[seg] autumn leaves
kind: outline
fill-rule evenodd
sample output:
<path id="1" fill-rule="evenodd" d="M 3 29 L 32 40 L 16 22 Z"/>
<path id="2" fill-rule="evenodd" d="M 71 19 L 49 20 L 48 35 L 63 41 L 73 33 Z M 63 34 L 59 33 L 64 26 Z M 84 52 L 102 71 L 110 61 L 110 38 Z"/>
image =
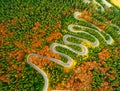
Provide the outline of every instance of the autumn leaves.
<path id="1" fill-rule="evenodd" d="M 47 42 L 50 42 L 54 40 L 54 39 L 58 39 L 62 38 L 62 34 L 59 32 L 55 32 L 57 33 L 52 33 L 51 35 L 46 38 Z"/>
<path id="2" fill-rule="evenodd" d="M 46 65 L 50 63 L 50 59 L 49 61 L 48 58 L 43 58 L 39 56 L 35 55 L 37 56 L 30 56 L 29 60 L 33 63 L 40 68 L 42 68 Z M 46 56 L 50 58 L 50 57 L 53 58 L 60 59 L 59 55 L 57 54 L 52 53 L 49 48 L 48 46 L 44 46 L 41 50 L 37 52 L 39 54 L 43 56 Z"/>
<path id="3" fill-rule="evenodd" d="M 64 85 L 63 87 L 59 85 L 56 89 L 65 89 L 80 90 L 87 89 L 92 90 L 92 74 L 91 70 L 98 69 L 96 68 L 100 65 L 95 61 L 92 62 L 83 62 L 80 67 L 81 68 L 77 67 L 80 69 L 78 73 L 77 71 L 76 76 L 74 73 L 73 78 L 72 76 L 69 83 L 69 80 L 66 84 L 67 84 L 67 89 L 65 86 L 64 88 L 65 84 Z M 57 52 L 55 49 L 56 46 L 59 46 L 64 47 L 68 49 L 73 51 L 72 49 L 67 47 L 66 45 L 63 45 L 55 43 L 50 46 L 52 46 L 51 48 L 51 52 L 52 50 L 55 54 L 53 54 L 51 53 L 49 48 L 48 46 L 44 46 L 42 50 L 41 50 L 36 53 L 40 54 L 40 56 L 38 55 L 37 57 L 37 54 L 33 54 L 33 55 L 28 57 L 28 62 L 33 62 L 31 63 L 36 65 L 34 66 L 33 66 L 30 64 L 33 68 L 36 68 L 36 66 L 40 68 L 39 70 L 41 70 L 46 64 L 50 64 L 50 62 L 49 58 L 56 58 L 53 60 L 56 64 L 57 62 L 60 66 L 62 63 L 62 66 L 66 67 L 66 65 L 59 60 L 59 56 L 62 55 L 68 58 L 68 62 L 71 63 L 67 65 L 70 65 L 70 67 L 73 62 L 72 58 L 69 57 L 69 55 L 65 55 L 64 53 Z M 59 32 L 54 32 L 46 38 L 47 42 L 49 43 L 55 39 L 59 39 L 62 38 L 62 34 Z M 80 15 L 80 17 L 78 14 L 78 18 L 83 18 L 89 22 L 90 22 L 88 17 L 92 15 L 87 11 L 83 11 Z M 56 24 L 55 28 L 61 28 L 61 24 L 59 23 L 57 24 Z M 43 74 L 46 72 L 42 71 L 39 73 Z M 77 78 L 77 81 L 79 78 L 79 82 L 75 82 Z M 85 51 L 85 55 L 87 53 L 86 49 Z M 96 24 L 95 24 L 92 22 L 94 25 L 98 25 Z M 78 53 L 74 51 L 77 55 Z M 48 88 L 47 86 L 45 89 Z M 76 15 L 75 19 L 77 17 Z M 36 23 L 35 26 L 36 28 Z M 49 78 L 44 78 L 47 79 Z M 84 26 L 83 28 L 85 28 Z M 87 32 L 86 34 L 88 34 Z M 45 76 L 44 74 L 43 76 Z M 82 53 L 81 54 L 82 56 Z M 58 55 L 55 55 L 58 54 Z M 43 57 L 40 57 L 41 56 Z M 45 83 L 46 85 L 46 82 Z"/>
<path id="4" fill-rule="evenodd" d="M 86 21 L 91 23 L 95 25 L 101 29 L 105 29 L 105 27 L 110 23 L 106 24 L 108 23 L 104 23 L 93 19 L 95 18 L 92 17 L 92 13 L 89 12 L 85 10 L 80 13 L 82 14 L 78 16 L 78 18 L 83 19 L 87 20 Z"/>

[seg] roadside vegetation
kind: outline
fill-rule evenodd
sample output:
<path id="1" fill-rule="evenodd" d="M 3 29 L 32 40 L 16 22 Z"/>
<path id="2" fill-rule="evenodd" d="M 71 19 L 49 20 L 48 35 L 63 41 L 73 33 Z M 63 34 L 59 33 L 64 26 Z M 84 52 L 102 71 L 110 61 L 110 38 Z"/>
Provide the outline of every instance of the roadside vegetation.
<path id="1" fill-rule="evenodd" d="M 38 72 L 27 63 L 27 57 L 30 53 L 34 53 L 49 57 L 55 58 L 61 60 L 67 64 L 68 59 L 66 57 L 56 54 L 52 53 L 50 50 L 50 45 L 53 43 L 59 43 L 64 45 L 63 38 L 64 34 L 69 34 L 89 40 L 91 42 L 95 42 L 94 38 L 84 33 L 73 33 L 68 30 L 68 25 L 73 24 L 85 26 L 91 28 L 89 29 L 75 27 L 73 28 L 77 30 L 81 30 L 89 33 L 95 36 L 100 42 L 99 46 L 94 48 L 80 40 L 70 36 L 67 40 L 73 43 L 77 43 L 82 44 L 88 47 L 88 54 L 84 56 L 79 55 L 65 48 L 58 46 L 57 45 L 56 50 L 62 53 L 69 55 L 76 63 L 73 67 L 69 68 L 65 68 L 51 61 L 42 59 L 41 64 L 38 60 L 40 59 L 34 58 L 32 59 L 33 63 L 44 70 L 48 76 L 49 80 L 49 86 L 48 90 L 66 90 L 99 91 L 120 91 L 120 34 L 117 32 L 120 31 L 120 9 L 116 10 L 114 7 L 110 8 L 105 8 L 105 12 L 101 12 L 99 9 L 95 9 L 91 5 L 95 3 L 86 4 L 81 0 L 34 0 L 36 1 L 30 0 L 10 0 L 12 1 L 5 0 L 1 0 L 0 7 L 0 50 L 0 91 L 42 91 L 45 82 L 41 74 Z M 108 41 L 110 37 L 106 35 L 106 33 L 111 35 L 114 41 L 112 45 L 108 45 L 98 33 L 94 31 L 96 27 L 90 25 L 93 24 L 102 30 L 101 32 Z M 73 15 L 75 11 L 82 12 L 83 16 L 78 18 L 84 19 L 82 20 L 76 20 Z M 70 45 L 66 45 L 78 51 L 83 51 L 79 46 Z M 97 1 L 100 2 L 101 0 Z"/>

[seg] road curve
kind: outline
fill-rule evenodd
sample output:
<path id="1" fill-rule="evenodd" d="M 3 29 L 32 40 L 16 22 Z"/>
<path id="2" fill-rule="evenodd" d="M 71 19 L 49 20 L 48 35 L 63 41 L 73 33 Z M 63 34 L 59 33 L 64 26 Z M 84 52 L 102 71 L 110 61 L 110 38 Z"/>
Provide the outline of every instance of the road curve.
<path id="1" fill-rule="evenodd" d="M 47 75 L 43 70 L 39 68 L 34 64 L 31 62 L 30 57 L 33 56 L 39 56 L 40 58 L 44 58 L 50 60 L 48 61 L 52 61 L 64 67 L 70 67 L 72 66 L 74 62 L 73 58 L 72 58 L 68 55 L 64 53 L 57 51 L 56 48 L 58 46 L 65 48 L 77 54 L 82 56 L 87 55 L 89 51 L 88 50 L 87 46 L 86 46 L 82 44 L 75 43 L 68 41 L 68 38 L 71 37 L 75 38 L 82 41 L 86 43 L 89 43 L 90 41 L 86 39 L 74 36 L 74 35 L 67 34 L 63 36 L 63 38 L 64 44 L 54 43 L 50 46 L 50 50 L 54 53 L 65 57 L 69 60 L 67 61 L 69 62 L 65 63 L 62 61 L 58 59 L 48 57 L 37 54 L 34 54 L 32 53 L 28 55 L 27 60 L 28 64 L 38 71 L 43 77 L 45 82 L 43 89 L 43 91 L 47 91 L 49 84 L 49 79 Z M 88 32 L 82 31 L 84 30 L 79 30 L 78 28 L 77 32 L 73 27 L 75 26 L 85 29 L 91 29 L 93 30 L 100 35 L 103 40 L 108 44 L 112 44 L 113 42 L 113 41 L 112 37 L 108 34 L 105 34 L 109 36 L 109 38 L 107 41 L 105 38 L 101 33 L 103 31 L 96 26 L 92 24 L 91 25 L 97 29 L 92 29 L 92 28 L 80 25 L 71 24 L 68 26 L 68 30 L 69 32 L 78 33 L 83 33 L 88 35 L 95 39 L 95 42 L 91 43 L 91 46 L 96 47 L 98 47 L 100 44 L 99 40 L 93 35 Z M 79 51 L 72 48 L 67 45 L 74 45 L 80 47 L 82 50 L 83 51 Z M 74 14 L 74 18 L 78 20 L 81 20 L 77 17 L 81 15 L 81 13 L 79 12 L 75 12 Z M 85 19 L 84 21 L 86 22 Z"/>

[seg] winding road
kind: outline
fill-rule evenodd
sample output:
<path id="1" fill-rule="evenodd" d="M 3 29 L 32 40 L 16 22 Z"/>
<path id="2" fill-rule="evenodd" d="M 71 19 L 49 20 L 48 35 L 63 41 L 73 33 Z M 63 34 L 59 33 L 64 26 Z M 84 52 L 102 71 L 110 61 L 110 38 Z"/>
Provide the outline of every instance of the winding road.
<path id="1" fill-rule="evenodd" d="M 67 61 L 69 62 L 65 63 L 62 61 L 58 59 L 52 58 L 51 58 L 37 54 L 32 54 L 32 53 L 28 55 L 27 60 L 28 64 L 38 71 L 44 78 L 45 83 L 44 86 L 43 91 L 47 91 L 49 83 L 49 79 L 47 75 L 43 70 L 39 68 L 34 64 L 31 62 L 29 58 L 32 56 L 39 56 L 41 58 L 46 58 L 50 61 L 52 61 L 64 67 L 70 67 L 72 66 L 74 62 L 73 58 L 70 57 L 70 56 L 60 52 L 55 49 L 58 46 L 65 48 L 77 54 L 82 56 L 87 55 L 89 51 L 88 52 L 88 48 L 85 45 L 81 44 L 75 43 L 68 41 L 68 38 L 73 37 L 71 38 L 75 38 L 82 41 L 86 43 L 90 43 L 89 42 L 91 43 L 91 46 L 96 47 L 98 47 L 100 44 L 100 40 L 99 42 L 98 38 L 94 37 L 96 36 L 91 34 L 90 33 L 79 29 L 77 30 L 74 29 L 74 27 L 78 27 L 84 29 L 95 30 L 93 31 L 100 35 L 103 40 L 108 44 L 112 44 L 114 40 L 112 38 L 109 34 L 105 34 L 110 37 L 109 38 L 108 40 L 103 36 L 101 32 L 104 32 L 101 29 L 96 26 L 92 24 L 91 25 L 97 29 L 92 29 L 92 28 L 80 25 L 70 24 L 68 27 L 68 31 L 74 33 L 82 33 L 86 34 L 90 36 L 94 39 L 96 40 L 93 42 L 92 42 L 86 39 L 74 36 L 74 35 L 67 34 L 63 36 L 64 45 L 62 44 L 57 43 L 53 43 L 50 47 L 50 49 L 53 53 L 58 54 L 67 58 L 69 60 Z M 67 45 L 74 45 L 79 47 L 83 50 L 81 51 L 80 51 L 73 49 Z M 79 12 L 75 12 L 74 14 L 74 18 L 78 20 L 81 20 L 77 17 L 81 15 L 81 13 Z M 109 7 L 111 7 L 111 5 L 105 2 L 104 3 L 108 4 Z M 88 21 L 83 20 L 86 22 Z M 87 1 L 89 0 L 85 0 Z"/>

